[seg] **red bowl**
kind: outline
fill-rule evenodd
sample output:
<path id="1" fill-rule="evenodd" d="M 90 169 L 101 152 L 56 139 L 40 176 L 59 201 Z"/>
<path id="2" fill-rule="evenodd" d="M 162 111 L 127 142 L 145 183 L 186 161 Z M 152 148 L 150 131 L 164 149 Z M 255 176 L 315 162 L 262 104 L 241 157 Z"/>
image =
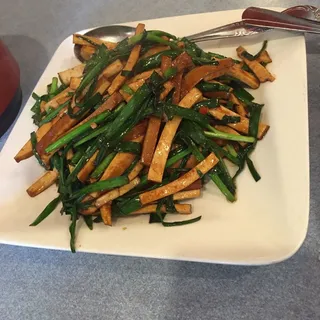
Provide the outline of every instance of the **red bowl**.
<path id="1" fill-rule="evenodd" d="M 16 116 L 19 111 L 21 104 L 22 97 L 20 85 L 20 72 L 19 67 L 16 61 L 8 49 L 0 39 L 0 136 L 5 132 L 14 120 Z"/>

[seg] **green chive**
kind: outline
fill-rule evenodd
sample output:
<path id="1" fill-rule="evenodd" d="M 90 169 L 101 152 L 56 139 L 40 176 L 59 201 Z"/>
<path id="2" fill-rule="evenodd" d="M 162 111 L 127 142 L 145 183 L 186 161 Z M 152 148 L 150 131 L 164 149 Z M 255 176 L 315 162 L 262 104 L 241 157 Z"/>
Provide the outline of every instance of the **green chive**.
<path id="1" fill-rule="evenodd" d="M 240 116 L 232 116 L 224 115 L 220 122 L 224 124 L 237 123 L 241 121 L 241 120 Z"/>
<path id="2" fill-rule="evenodd" d="M 105 157 L 105 159 L 97 166 L 93 172 L 90 177 L 94 179 L 99 179 L 111 162 L 115 156 L 116 154 L 116 152 L 113 152 L 111 153 Z"/>
<path id="3" fill-rule="evenodd" d="M 254 103 L 250 103 L 250 105 L 248 105 L 250 113 L 249 124 L 249 135 L 250 135 L 256 138 L 258 134 L 259 128 L 259 124 L 260 120 L 261 112 L 263 105 L 256 104 Z"/>
<path id="4" fill-rule="evenodd" d="M 91 40 L 91 39 L 81 35 L 77 35 L 77 37 L 85 41 L 91 45 L 95 47 L 99 46 L 98 45 L 98 44 Z"/>
<path id="5" fill-rule="evenodd" d="M 61 200 L 59 195 L 57 198 L 53 199 L 39 215 L 30 225 L 31 226 L 36 226 L 49 216 L 55 209 L 60 202 Z"/>
<path id="6" fill-rule="evenodd" d="M 257 140 L 254 137 L 238 135 L 226 133 L 220 131 L 216 129 L 211 126 L 207 126 L 207 128 L 212 132 L 206 131 L 204 132 L 205 136 L 209 137 L 210 138 L 217 138 L 227 140 L 242 142 L 253 143 Z"/>
<path id="7" fill-rule="evenodd" d="M 133 90 L 128 86 L 130 85 L 125 84 L 121 87 L 121 91 L 122 90 L 127 93 L 127 94 L 132 95 L 135 93 L 134 90 Z"/>
<path id="8" fill-rule="evenodd" d="M 93 230 L 93 220 L 91 215 L 83 215 L 83 218 L 87 226 L 90 230 Z"/>
<path id="9" fill-rule="evenodd" d="M 70 199 L 75 199 L 87 194 L 94 192 L 99 192 L 122 186 L 130 182 L 126 176 L 118 176 L 120 177 L 111 178 L 107 180 L 101 181 L 96 182 L 84 187 L 81 189 L 75 192 Z"/>
<path id="10" fill-rule="evenodd" d="M 182 159 L 188 155 L 192 152 L 191 148 L 188 148 L 178 153 L 167 160 L 166 167 L 167 168 L 169 167 L 178 161 Z"/>
<path id="11" fill-rule="evenodd" d="M 44 118 L 39 122 L 39 126 L 43 126 L 42 125 L 51 121 L 60 113 L 60 111 L 70 103 L 70 101 L 68 101 L 62 104 L 57 108 L 53 110 Z"/>
<path id="12" fill-rule="evenodd" d="M 58 79 L 57 77 L 53 77 L 52 79 L 52 83 L 51 83 L 49 95 L 49 96 L 51 100 L 54 96 L 54 95 L 58 88 Z"/>
<path id="13" fill-rule="evenodd" d="M 71 223 L 69 227 L 70 237 L 70 247 L 72 252 L 74 253 L 76 252 L 75 247 L 75 233 L 76 229 L 77 215 L 76 207 L 74 206 L 73 206 L 70 213 L 71 215 Z"/>
<path id="14" fill-rule="evenodd" d="M 220 91 L 225 92 L 229 92 L 233 89 L 231 87 L 224 84 L 219 83 L 215 82 L 209 82 L 201 81 L 197 86 L 198 89 L 203 92 L 213 92 Z"/>
<path id="15" fill-rule="evenodd" d="M 164 71 L 163 75 L 166 80 L 167 80 L 173 77 L 177 74 L 177 68 L 173 67 L 170 67 Z"/>
<path id="16" fill-rule="evenodd" d="M 249 169 L 252 176 L 256 182 L 260 180 L 261 178 L 261 177 L 257 171 L 254 165 L 252 160 L 247 156 L 246 159 L 247 164 Z"/>
<path id="17" fill-rule="evenodd" d="M 207 107 L 211 109 L 211 108 L 215 108 L 219 106 L 219 100 L 217 98 L 213 98 L 213 99 L 204 100 L 197 103 L 193 105 L 193 109 L 197 110 L 197 112 L 200 108 L 201 107 Z"/>
<path id="18" fill-rule="evenodd" d="M 234 147 L 232 146 L 234 145 L 228 144 L 227 143 L 226 147 L 229 153 L 235 157 L 239 156 L 238 155 Z"/>
<path id="19" fill-rule="evenodd" d="M 201 216 L 198 216 L 198 217 L 191 219 L 182 221 L 168 222 L 163 221 L 162 223 L 164 227 L 168 227 L 179 226 L 190 224 L 197 222 L 201 220 Z"/>
<path id="20" fill-rule="evenodd" d="M 171 41 L 164 40 L 164 39 L 151 33 L 148 33 L 146 37 L 146 40 L 162 44 L 170 46 L 170 48 L 174 50 L 181 51 L 181 49 L 177 46 L 175 42 Z"/>
<path id="21" fill-rule="evenodd" d="M 43 168 L 47 169 L 47 165 L 44 163 L 39 154 L 37 150 L 37 139 L 36 134 L 37 133 L 33 132 L 31 134 L 31 139 L 32 149 L 33 153 L 36 158 L 38 162 Z"/>
<path id="22" fill-rule="evenodd" d="M 122 70 L 121 75 L 128 78 L 132 76 L 133 72 L 134 71 L 126 70 Z"/>
<path id="23" fill-rule="evenodd" d="M 110 111 L 106 111 L 91 119 L 80 126 L 75 128 L 72 130 L 67 134 L 48 146 L 45 150 L 48 154 L 49 153 L 56 150 L 60 148 L 87 130 L 91 128 L 91 124 L 93 123 L 97 123 L 98 124 L 105 120 L 106 118 L 110 116 Z"/>

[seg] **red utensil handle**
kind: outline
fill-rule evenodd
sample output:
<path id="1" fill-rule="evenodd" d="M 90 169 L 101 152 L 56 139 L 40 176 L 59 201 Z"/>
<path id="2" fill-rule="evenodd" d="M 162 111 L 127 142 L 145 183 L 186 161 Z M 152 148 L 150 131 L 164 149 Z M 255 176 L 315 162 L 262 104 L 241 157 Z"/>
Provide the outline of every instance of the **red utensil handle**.
<path id="1" fill-rule="evenodd" d="M 300 18 L 317 21 L 319 24 L 320 22 L 320 9 L 319 9 L 316 7 L 309 5 L 299 5 L 297 6 L 296 6 L 288 8 L 282 12 L 298 18 Z"/>
<path id="2" fill-rule="evenodd" d="M 276 28 L 285 28 L 294 30 L 297 29 L 308 31 L 316 31 L 320 32 L 319 23 L 299 18 L 294 17 L 287 14 L 282 13 L 266 9 L 263 9 L 255 7 L 249 7 L 242 13 L 242 18 L 246 23 L 255 25 L 260 26 L 268 26 Z"/>

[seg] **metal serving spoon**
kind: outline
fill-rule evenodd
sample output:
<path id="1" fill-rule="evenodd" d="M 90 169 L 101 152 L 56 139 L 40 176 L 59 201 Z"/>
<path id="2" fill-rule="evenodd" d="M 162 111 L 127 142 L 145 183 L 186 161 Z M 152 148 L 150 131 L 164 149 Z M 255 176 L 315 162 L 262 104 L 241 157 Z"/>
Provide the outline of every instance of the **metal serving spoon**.
<path id="1" fill-rule="evenodd" d="M 249 25 L 244 21 L 240 21 L 192 35 L 187 37 L 190 41 L 196 42 L 242 36 L 253 35 L 268 30 L 273 25 L 263 23 L 263 26 L 254 24 Z M 112 25 L 110 26 L 104 26 L 93 29 L 84 34 L 84 35 L 98 38 L 107 41 L 118 42 L 135 34 L 135 28 L 121 25 Z M 307 5 L 295 6 L 282 11 L 291 16 L 313 21 L 319 23 L 319 30 L 320 28 L 320 10 L 315 7 Z M 81 47 L 80 45 L 74 45 L 74 54 L 81 62 L 85 61 L 80 53 Z M 244 13 L 249 10 L 249 13 L 251 8 L 247 8 Z"/>

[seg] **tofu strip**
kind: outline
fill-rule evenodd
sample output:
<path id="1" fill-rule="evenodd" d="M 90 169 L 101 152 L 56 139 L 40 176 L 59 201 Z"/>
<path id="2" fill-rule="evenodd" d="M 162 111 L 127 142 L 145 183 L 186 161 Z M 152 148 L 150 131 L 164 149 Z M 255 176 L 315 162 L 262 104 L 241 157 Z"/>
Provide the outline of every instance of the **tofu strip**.
<path id="1" fill-rule="evenodd" d="M 137 177 L 131 181 L 127 184 L 123 186 L 112 190 L 106 193 L 100 197 L 95 201 L 95 205 L 98 209 L 99 208 L 103 206 L 109 202 L 123 195 L 131 190 L 135 187 L 140 183 L 140 179 L 141 178 Z"/>
<path id="2" fill-rule="evenodd" d="M 158 204 L 151 204 L 143 207 L 142 208 L 130 213 L 130 215 L 146 214 L 155 213 L 156 213 L 157 205 Z M 191 214 L 192 212 L 192 208 L 190 204 L 175 204 L 175 207 L 178 213 L 183 214 Z M 162 206 L 160 210 L 162 211 L 160 212 L 166 213 L 166 209 L 165 206 Z"/>
<path id="3" fill-rule="evenodd" d="M 158 135 L 160 130 L 161 120 L 160 118 L 154 116 L 150 116 L 146 133 L 143 145 L 142 153 L 141 158 L 142 163 L 147 166 L 150 166 L 153 158 L 155 148 L 157 143 Z"/>
<path id="4" fill-rule="evenodd" d="M 248 72 L 242 69 L 241 66 L 237 65 L 234 65 L 226 71 L 226 74 L 235 78 L 239 80 L 248 86 L 253 89 L 255 89 L 259 88 L 260 84 L 258 80 L 255 76 Z"/>
<path id="5" fill-rule="evenodd" d="M 52 127 L 65 113 L 68 107 L 64 107 L 59 113 L 52 121 L 44 124 L 40 127 L 38 129 L 36 132 L 37 141 L 41 140 L 42 138 Z M 30 138 L 20 150 L 14 158 L 16 162 L 19 162 L 26 159 L 31 157 L 33 154 L 31 141 Z"/>
<path id="6" fill-rule="evenodd" d="M 246 51 L 242 46 L 239 46 L 237 49 L 238 56 L 244 61 L 257 77 L 261 83 L 262 82 L 271 81 L 271 82 L 275 80 L 275 77 L 264 67 L 258 61 L 254 60 L 252 60 L 252 61 L 244 57 L 243 53 Z"/>
<path id="7" fill-rule="evenodd" d="M 210 170 L 218 163 L 218 159 L 213 152 L 209 154 L 209 155 L 194 168 L 189 171 L 177 179 L 170 183 L 150 191 L 143 193 L 139 196 L 141 204 L 143 205 L 147 204 L 176 193 L 182 190 L 191 184 L 199 178 L 199 170 L 203 174 L 207 173 Z"/>
<path id="8" fill-rule="evenodd" d="M 219 120 L 223 120 L 222 119 L 225 115 L 230 116 L 236 116 L 240 117 L 240 122 L 236 123 L 232 123 L 226 124 L 230 127 L 241 133 L 248 134 L 249 126 L 249 119 L 241 116 L 238 114 L 222 106 L 219 107 L 214 109 L 211 109 L 208 111 L 211 115 Z M 263 137 L 269 129 L 269 126 L 265 124 L 261 123 L 259 123 L 258 134 L 258 139 L 262 139 Z"/>
<path id="9" fill-rule="evenodd" d="M 101 217 L 105 225 L 112 226 L 112 203 L 110 202 L 100 208 Z"/>
<path id="10" fill-rule="evenodd" d="M 85 65 L 84 64 L 80 64 L 74 67 L 58 73 L 59 78 L 62 83 L 68 86 L 69 86 L 71 78 L 78 78 L 82 76 L 84 69 Z"/>
<path id="11" fill-rule="evenodd" d="M 132 71 L 139 58 L 141 49 L 141 45 L 139 44 L 134 46 L 132 50 L 125 66 L 123 70 L 126 71 Z M 110 95 L 112 94 L 120 88 L 126 80 L 128 78 L 119 73 L 113 81 L 111 85 L 108 90 L 108 92 Z M 146 27 L 142 24 L 138 24 L 135 34 L 137 35 L 143 33 L 144 31 L 144 27 Z"/>
<path id="12" fill-rule="evenodd" d="M 54 184 L 58 177 L 58 172 L 55 170 L 51 170 L 53 171 L 48 171 L 43 175 L 27 189 L 27 192 L 31 198 L 36 196 L 48 188 L 53 184 Z"/>
<path id="13" fill-rule="evenodd" d="M 176 115 L 173 119 L 168 121 L 165 126 L 161 134 L 160 138 L 153 156 L 152 162 L 148 174 L 148 180 L 156 182 L 161 182 L 162 180 L 166 162 L 169 154 L 174 137 L 182 119 Z M 201 92 L 197 88 L 193 88 L 180 102 L 178 106 L 186 108 L 191 108 L 193 104 L 201 100 L 202 96 Z"/>
<path id="14" fill-rule="evenodd" d="M 196 198 L 201 196 L 201 191 L 202 190 L 198 189 L 197 190 L 183 191 L 177 193 L 173 195 L 173 199 L 174 201 L 178 200 L 182 200 Z"/>

